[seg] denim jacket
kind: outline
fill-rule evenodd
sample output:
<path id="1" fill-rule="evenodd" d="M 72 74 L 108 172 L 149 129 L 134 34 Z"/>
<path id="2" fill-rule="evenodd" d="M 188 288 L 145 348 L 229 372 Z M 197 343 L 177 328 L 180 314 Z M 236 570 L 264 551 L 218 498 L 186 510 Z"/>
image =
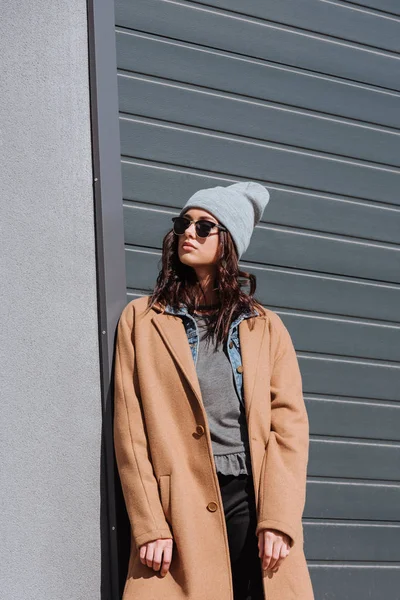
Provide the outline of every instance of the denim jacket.
<path id="1" fill-rule="evenodd" d="M 257 308 L 252 311 L 242 312 L 230 325 L 227 342 L 227 350 L 229 359 L 231 364 L 234 377 L 235 385 L 238 396 L 244 407 L 242 366 L 240 344 L 238 327 L 240 322 L 244 319 L 259 315 Z M 167 305 L 164 312 L 182 317 L 195 365 L 197 364 L 197 360 L 199 344 L 199 334 L 196 321 L 193 316 L 188 313 L 188 309 L 185 305 L 176 309 L 169 305 Z"/>

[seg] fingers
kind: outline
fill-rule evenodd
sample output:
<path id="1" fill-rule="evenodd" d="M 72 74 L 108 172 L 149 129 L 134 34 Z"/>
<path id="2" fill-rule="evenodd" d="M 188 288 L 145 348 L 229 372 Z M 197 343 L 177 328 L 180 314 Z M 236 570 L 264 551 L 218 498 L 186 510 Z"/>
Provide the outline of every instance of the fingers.
<path id="1" fill-rule="evenodd" d="M 289 552 L 285 544 L 278 541 L 274 544 L 272 556 L 269 568 L 275 573 L 279 568 L 284 559 L 289 553 Z M 278 546 L 278 548 L 275 547 Z"/>
<path id="2" fill-rule="evenodd" d="M 283 561 L 289 554 L 289 546 L 286 541 L 282 540 L 282 536 L 274 534 L 274 533 L 268 530 L 264 530 L 259 533 L 258 548 L 259 546 L 259 556 L 262 561 L 262 566 L 263 570 L 270 570 L 276 573 Z"/>
<path id="3" fill-rule="evenodd" d="M 153 541 L 142 545 L 140 548 L 140 559 L 143 564 L 152 567 L 152 561 L 153 559 L 155 542 Z"/>
<path id="4" fill-rule="evenodd" d="M 163 557 L 163 561 L 161 571 L 160 573 L 163 578 L 167 573 L 168 573 L 172 559 L 172 539 L 170 539 L 165 541 L 170 542 L 164 548 Z"/>
<path id="5" fill-rule="evenodd" d="M 264 539 L 263 546 L 263 551 L 260 558 L 261 558 L 262 562 L 262 568 L 265 570 L 269 569 L 272 555 L 273 546 L 273 542 L 272 537 L 266 534 L 266 532 L 261 532 Z"/>
<path id="6" fill-rule="evenodd" d="M 144 564 L 156 571 L 160 571 L 160 575 L 163 577 L 168 573 L 172 559 L 173 541 L 171 538 L 164 539 L 160 538 L 160 539 L 152 541 L 142 545 L 139 550 L 140 561 Z"/>
<path id="7" fill-rule="evenodd" d="M 163 557 L 163 549 L 162 545 L 157 542 L 155 545 L 153 559 L 153 564 L 152 566 L 153 570 L 158 571 L 160 570 L 161 564 Z"/>

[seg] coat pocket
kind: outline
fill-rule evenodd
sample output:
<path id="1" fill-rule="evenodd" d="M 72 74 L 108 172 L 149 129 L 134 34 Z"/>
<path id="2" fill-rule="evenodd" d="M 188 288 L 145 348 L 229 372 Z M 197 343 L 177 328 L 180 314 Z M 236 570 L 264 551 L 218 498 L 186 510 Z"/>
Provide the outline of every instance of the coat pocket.
<path id="1" fill-rule="evenodd" d="M 166 520 L 171 526 L 171 501 L 170 497 L 171 493 L 170 488 L 170 475 L 169 474 L 165 475 L 160 475 L 158 482 L 160 495 L 161 503 Z"/>

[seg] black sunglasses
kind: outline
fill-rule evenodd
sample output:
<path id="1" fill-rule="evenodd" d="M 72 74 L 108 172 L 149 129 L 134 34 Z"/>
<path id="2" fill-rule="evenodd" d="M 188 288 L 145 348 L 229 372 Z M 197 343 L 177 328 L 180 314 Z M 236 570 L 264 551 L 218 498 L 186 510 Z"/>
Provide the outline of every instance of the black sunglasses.
<path id="1" fill-rule="evenodd" d="M 172 217 L 173 224 L 173 230 L 176 235 L 180 235 L 184 234 L 185 230 L 192 224 L 190 223 L 195 223 L 196 234 L 201 238 L 207 238 L 213 228 L 216 227 L 223 231 L 227 231 L 226 228 L 216 223 L 209 220 L 204 219 L 200 219 L 196 221 L 190 219 L 186 217 L 178 217 Z"/>

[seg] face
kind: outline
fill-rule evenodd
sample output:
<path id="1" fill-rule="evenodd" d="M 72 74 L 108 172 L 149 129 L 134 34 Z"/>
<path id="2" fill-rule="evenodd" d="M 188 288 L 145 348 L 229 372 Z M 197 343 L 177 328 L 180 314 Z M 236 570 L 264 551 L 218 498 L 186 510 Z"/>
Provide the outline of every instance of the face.
<path id="1" fill-rule="evenodd" d="M 183 234 L 178 236 L 178 254 L 181 262 L 194 268 L 215 264 L 217 261 L 219 242 L 219 228 L 213 228 L 205 239 L 197 236 L 194 222 L 190 225 Z M 183 216 L 196 221 L 200 219 L 206 219 L 218 224 L 219 222 L 212 214 L 205 210 L 200 208 L 190 208 L 185 212 Z M 185 242 L 191 245 L 185 247 Z"/>

